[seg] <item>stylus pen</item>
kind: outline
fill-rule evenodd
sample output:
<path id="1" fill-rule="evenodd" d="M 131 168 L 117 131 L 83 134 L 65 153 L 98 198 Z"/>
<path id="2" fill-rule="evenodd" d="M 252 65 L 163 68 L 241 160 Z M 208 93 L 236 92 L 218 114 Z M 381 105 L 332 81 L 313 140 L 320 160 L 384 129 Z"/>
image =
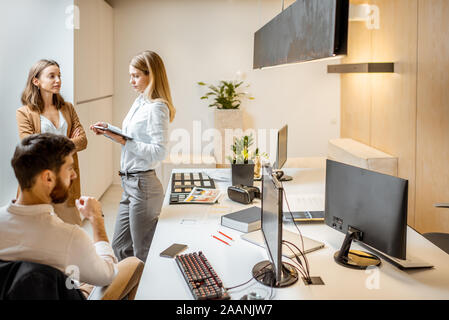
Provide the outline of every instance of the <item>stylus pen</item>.
<path id="1" fill-rule="evenodd" d="M 219 233 L 232 241 L 234 241 L 232 238 L 220 231 L 217 232 Z"/>
<path id="2" fill-rule="evenodd" d="M 223 240 L 215 236 L 211 236 L 214 238 L 228 245 L 229 247 L 230 245 L 230 244 Z"/>

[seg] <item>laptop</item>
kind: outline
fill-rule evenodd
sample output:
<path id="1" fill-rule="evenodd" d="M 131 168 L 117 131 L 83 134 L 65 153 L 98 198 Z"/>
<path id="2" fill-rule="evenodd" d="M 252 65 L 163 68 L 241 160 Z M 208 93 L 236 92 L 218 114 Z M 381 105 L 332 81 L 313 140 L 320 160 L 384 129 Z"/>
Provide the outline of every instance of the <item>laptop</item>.
<path id="1" fill-rule="evenodd" d="M 263 238 L 262 232 L 260 229 L 255 231 L 241 235 L 241 238 L 249 242 L 259 246 L 265 248 L 265 244 Z M 304 247 L 304 253 L 306 254 L 324 247 L 324 243 L 314 240 L 303 235 Z M 282 231 L 283 236 L 283 240 L 285 240 L 295 244 L 298 248 L 302 250 L 302 244 L 300 235 L 298 233 L 294 233 L 284 229 Z M 285 246 L 283 244 L 282 249 L 282 255 L 289 258 L 294 258 L 294 253 Z M 292 246 L 289 246 L 297 253 L 298 253 L 296 249 Z"/>

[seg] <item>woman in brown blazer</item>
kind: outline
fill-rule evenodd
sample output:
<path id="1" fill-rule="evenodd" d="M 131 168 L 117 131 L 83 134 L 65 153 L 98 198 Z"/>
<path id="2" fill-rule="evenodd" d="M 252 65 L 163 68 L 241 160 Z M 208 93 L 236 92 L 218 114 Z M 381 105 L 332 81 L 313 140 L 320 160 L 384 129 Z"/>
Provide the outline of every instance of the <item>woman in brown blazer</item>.
<path id="1" fill-rule="evenodd" d="M 40 60 L 30 70 L 26 86 L 21 99 L 23 106 L 17 110 L 16 115 L 20 140 L 32 134 L 51 132 L 52 133 L 64 135 L 71 139 L 75 144 L 77 153 L 87 148 L 87 140 L 85 132 L 71 103 L 65 102 L 60 94 L 61 84 L 61 76 L 59 66 L 57 62 L 50 60 Z M 79 213 L 75 206 L 75 200 L 81 197 L 80 184 L 80 174 L 77 154 L 75 152 L 74 157 L 74 167 L 77 177 L 73 182 L 69 190 L 69 198 L 65 203 L 59 204 L 53 204 L 56 214 L 65 222 L 80 225 L 82 221 Z"/>

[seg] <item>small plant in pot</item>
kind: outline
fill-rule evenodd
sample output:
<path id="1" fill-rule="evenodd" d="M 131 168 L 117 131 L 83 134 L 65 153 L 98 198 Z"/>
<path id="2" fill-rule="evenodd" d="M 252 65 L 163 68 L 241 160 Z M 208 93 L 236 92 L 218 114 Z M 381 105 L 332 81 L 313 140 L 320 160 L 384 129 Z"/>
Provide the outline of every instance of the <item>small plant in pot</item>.
<path id="1" fill-rule="evenodd" d="M 254 141 L 252 134 L 248 136 L 244 136 L 240 138 L 235 138 L 234 143 L 231 147 L 233 153 L 232 157 L 228 155 L 228 159 L 231 163 L 232 181 L 232 185 L 238 185 L 253 186 L 255 173 L 257 175 L 260 170 L 260 156 L 266 157 L 266 153 L 260 154 L 257 147 L 256 152 L 252 152 L 248 149 L 253 145 Z M 255 172 L 255 166 L 259 167 L 258 168 L 258 172 Z"/>
<path id="2" fill-rule="evenodd" d="M 243 81 L 238 82 L 236 81 L 225 81 L 221 80 L 217 86 L 213 85 L 208 85 L 210 91 L 200 98 L 203 100 L 213 97 L 213 102 L 208 107 L 215 107 L 218 109 L 239 109 L 241 103 L 241 99 L 246 96 L 251 100 L 255 99 L 246 92 L 239 92 L 240 87 L 243 85 Z M 205 82 L 198 82 L 198 85 L 203 86 L 207 86 Z M 245 86 L 249 88 L 249 85 Z"/>

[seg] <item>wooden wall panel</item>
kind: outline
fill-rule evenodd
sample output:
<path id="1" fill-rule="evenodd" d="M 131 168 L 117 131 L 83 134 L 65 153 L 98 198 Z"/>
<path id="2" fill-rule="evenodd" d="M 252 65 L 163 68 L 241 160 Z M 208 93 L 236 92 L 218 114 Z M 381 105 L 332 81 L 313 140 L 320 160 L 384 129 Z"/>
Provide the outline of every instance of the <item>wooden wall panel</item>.
<path id="1" fill-rule="evenodd" d="M 108 96 L 113 95 L 113 10 L 107 3 L 102 0 L 75 0 L 75 5 L 79 6 L 80 18 L 80 29 L 74 31 L 75 53 L 75 102 L 77 103 Z"/>
<path id="2" fill-rule="evenodd" d="M 449 209 L 434 208 L 434 203 L 441 202 L 449 202 L 449 68 L 449 19 L 449 0 L 419 0 L 419 9 L 418 58 L 418 75 L 417 146 L 417 160 L 416 173 L 417 185 L 416 208 L 417 212 L 416 221 L 416 228 L 422 232 L 449 232 Z"/>
<path id="3" fill-rule="evenodd" d="M 351 4 L 367 3 L 378 6 L 380 10 L 380 29 L 368 29 L 364 22 L 349 22 L 348 56 L 341 63 L 374 62 L 395 62 L 397 73 L 393 74 L 346 74 L 341 76 L 341 137 L 354 139 L 387 153 L 398 157 L 398 175 L 409 180 L 409 200 L 408 221 L 409 225 L 414 226 L 415 216 L 415 173 L 416 136 L 416 57 L 417 35 L 417 0 L 373 0 L 369 1 L 351 1 Z"/>
<path id="4" fill-rule="evenodd" d="M 342 138 L 350 138 L 366 144 L 370 144 L 370 125 L 371 103 L 371 83 L 369 75 L 363 74 L 343 74 L 341 77 L 341 121 L 340 125 Z M 348 53 L 346 57 L 342 59 L 342 63 L 349 63 L 370 62 L 372 57 L 371 48 L 371 31 L 366 28 L 364 22 L 349 22 L 348 29 Z M 367 1 L 357 0 L 352 0 L 350 4 L 360 4 L 367 3 Z"/>
<path id="5" fill-rule="evenodd" d="M 113 80 L 113 10 L 104 0 L 75 0 L 75 5 L 79 6 L 80 14 L 80 30 L 75 30 L 74 39 L 75 55 L 74 59 L 75 81 L 75 103 L 77 112 L 88 137 L 88 148 L 79 154 L 81 182 L 81 191 L 83 195 L 89 195 L 98 198 L 105 192 L 112 182 L 113 176 L 113 165 L 112 142 L 102 137 L 96 137 L 89 129 L 90 125 L 98 121 L 104 121 L 112 123 L 112 110 Z"/>
<path id="6" fill-rule="evenodd" d="M 355 74 L 342 75 L 341 121 L 341 136 L 358 140 L 390 154 L 397 156 L 399 160 L 398 175 L 409 180 L 409 225 L 421 232 L 449 232 L 449 209 L 436 209 L 433 205 L 438 202 L 449 202 L 449 73 L 449 22 L 446 17 L 449 16 L 449 0 L 372 0 L 368 2 L 380 8 L 380 30 L 367 30 L 361 22 L 350 22 L 348 56 L 343 62 L 361 62 L 370 61 L 374 62 L 391 61 L 395 62 L 395 74 L 370 74 L 362 78 Z M 352 5 L 362 3 L 358 1 L 351 1 Z"/>
<path id="7" fill-rule="evenodd" d="M 372 31 L 372 62 L 395 62 L 395 74 L 370 74 L 372 85 L 371 100 L 371 136 L 370 145 L 375 148 L 398 157 L 398 176 L 409 180 L 408 225 L 415 225 L 415 170 L 416 148 L 416 89 L 417 55 L 417 12 L 418 0 L 373 0 L 370 4 L 378 6 L 381 14 L 380 29 Z"/>
<path id="8" fill-rule="evenodd" d="M 113 142 L 105 137 L 97 136 L 89 129 L 90 125 L 98 121 L 112 122 L 112 98 L 108 98 L 86 103 L 84 103 L 77 106 L 77 112 L 81 123 L 86 132 L 88 140 L 88 145 L 87 149 L 79 153 L 79 161 L 81 181 L 81 189 L 82 195 L 91 196 L 100 199 L 104 193 L 112 183 L 113 178 L 112 174 L 113 170 L 112 158 L 113 154 L 112 148 Z"/>

